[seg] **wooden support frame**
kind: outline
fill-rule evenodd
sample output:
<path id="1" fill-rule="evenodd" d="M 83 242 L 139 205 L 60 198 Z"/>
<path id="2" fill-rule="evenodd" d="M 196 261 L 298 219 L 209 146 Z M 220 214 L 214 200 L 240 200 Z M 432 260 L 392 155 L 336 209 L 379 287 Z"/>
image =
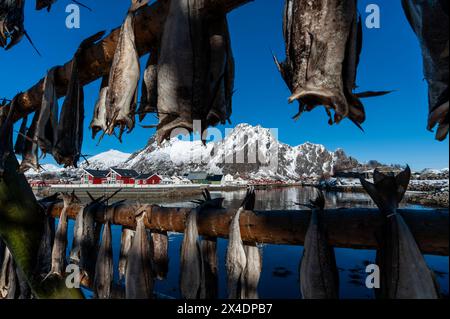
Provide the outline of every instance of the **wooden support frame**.
<path id="1" fill-rule="evenodd" d="M 80 81 L 82 85 L 88 84 L 107 74 L 108 74 L 113 59 L 119 36 L 120 28 L 116 28 L 101 41 L 88 47 L 81 52 L 79 56 L 79 71 Z M 139 10 L 136 16 L 134 24 L 136 39 L 136 46 L 140 56 L 144 55 L 149 52 L 155 42 L 160 36 L 167 15 L 169 0 L 159 0 L 149 6 L 144 7 Z M 33 86 L 19 95 L 16 104 L 15 121 L 19 120 L 28 114 L 33 112 L 40 108 L 43 93 L 44 77 Z M 70 79 L 71 61 L 69 61 L 63 65 L 56 68 L 55 81 L 58 98 L 66 95 L 68 83 Z M 222 11 L 229 12 L 240 6 L 252 1 L 253 0 L 205 0 L 205 7 L 212 12 L 217 11 Z M 10 105 L 5 106 L 8 110 Z"/>
<path id="2" fill-rule="evenodd" d="M 244 241 L 272 244 L 303 245 L 305 235 L 309 222 L 310 211 L 246 211 L 241 215 L 240 222 L 241 234 Z M 376 232 L 383 223 L 381 215 L 377 209 L 359 209 L 340 209 L 326 210 L 324 214 L 324 222 L 328 233 L 330 245 L 343 248 L 368 249 L 377 249 Z M 448 210 L 398 210 L 404 217 L 418 243 L 419 247 L 424 254 L 442 255 L 449 256 L 449 217 Z M 186 215 L 190 212 L 190 208 L 174 208 L 146 205 L 150 217 L 145 223 L 148 229 L 184 233 Z M 217 209 L 219 210 L 205 210 L 199 215 L 198 224 L 199 234 L 205 236 L 227 238 L 231 219 L 236 210 Z M 114 212 L 114 224 L 135 228 L 134 214 L 141 206 L 137 204 L 122 203 L 117 206 Z M 79 204 L 70 207 L 68 217 L 74 219 L 80 210 Z M 62 203 L 56 203 L 52 209 L 52 215 L 58 217 L 62 208 Z M 99 215 L 95 217 L 98 222 L 104 223 L 104 216 Z"/>

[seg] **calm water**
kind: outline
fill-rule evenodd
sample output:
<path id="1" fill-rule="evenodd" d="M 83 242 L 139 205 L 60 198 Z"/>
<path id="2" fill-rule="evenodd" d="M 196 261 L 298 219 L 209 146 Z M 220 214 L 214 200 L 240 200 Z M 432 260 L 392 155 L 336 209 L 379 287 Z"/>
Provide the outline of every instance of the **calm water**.
<path id="1" fill-rule="evenodd" d="M 302 246 L 264 245 L 263 250 L 263 268 L 259 288 L 260 298 L 299 298 L 298 269 L 303 250 Z M 369 263 L 375 263 L 375 251 L 368 250 L 340 249 L 335 249 L 340 276 L 340 298 L 360 298 L 365 299 L 374 297 L 373 291 L 365 287 L 365 265 Z M 309 188 L 282 188 L 278 189 L 257 192 L 256 210 L 298 209 L 296 202 L 308 202 L 313 194 L 313 190 Z M 176 298 L 180 297 L 178 285 L 179 275 L 179 263 L 181 244 L 183 236 L 179 234 L 170 234 L 169 255 L 170 259 L 169 272 L 166 280 L 156 282 L 155 289 L 158 293 Z M 327 208 L 352 207 L 374 207 L 372 201 L 364 194 L 336 193 L 326 193 Z M 449 276 L 448 278 L 449 257 L 433 256 L 425 256 L 427 262 L 435 272 L 443 293 L 448 296 Z M 218 239 L 219 271 L 219 289 L 221 298 L 226 298 L 226 284 L 225 257 L 227 240 Z M 213 197 L 225 197 L 224 206 L 238 208 L 245 195 L 245 191 L 222 193 L 212 193 Z M 116 272 L 119 257 L 121 228 L 117 226 L 112 226 L 115 267 Z M 163 204 L 167 206 L 192 207 L 188 202 L 166 204 L 168 203 L 154 202 L 156 204 Z M 69 225 L 69 246 L 71 248 L 73 221 Z M 413 208 L 424 208 L 416 205 L 402 205 L 402 207 Z"/>

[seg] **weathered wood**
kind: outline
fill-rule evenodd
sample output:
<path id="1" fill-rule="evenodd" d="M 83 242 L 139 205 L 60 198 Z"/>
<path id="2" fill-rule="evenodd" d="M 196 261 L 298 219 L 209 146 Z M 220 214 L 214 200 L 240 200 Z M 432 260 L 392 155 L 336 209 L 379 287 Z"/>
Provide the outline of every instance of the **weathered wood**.
<path id="1" fill-rule="evenodd" d="M 271 244 L 303 245 L 305 235 L 309 221 L 310 211 L 246 211 L 241 216 L 240 223 L 242 239 L 246 242 L 255 242 Z M 377 249 L 376 232 L 383 222 L 377 209 L 335 209 L 327 210 L 324 216 L 324 222 L 328 232 L 330 245 L 343 248 L 368 249 Z M 448 255 L 449 237 L 449 219 L 448 210 L 400 210 L 418 243 L 421 250 L 424 254 Z M 149 220 L 145 222 L 146 228 L 163 231 L 184 232 L 185 216 L 191 210 L 187 208 L 168 208 L 156 206 L 152 206 Z M 198 225 L 200 235 L 215 237 L 228 238 L 228 226 L 235 211 L 223 209 L 223 210 L 206 210 L 199 216 Z M 137 204 L 128 204 L 124 203 L 117 207 L 114 214 L 114 224 L 131 227 L 135 227 L 134 214 L 138 207 Z M 79 210 L 78 205 L 70 208 L 68 214 L 69 218 L 75 218 Z M 52 212 L 53 216 L 58 216 L 62 208 L 62 204 L 57 204 Z M 104 223 L 103 216 L 99 215 L 97 221 Z"/>
<path id="2" fill-rule="evenodd" d="M 0 240 L 4 241 L 13 255 L 16 265 L 20 268 L 32 290 L 33 294 L 38 298 L 75 299 L 83 298 L 82 292 L 78 289 L 69 289 L 65 284 L 64 279 L 59 279 L 49 280 L 42 282 L 35 272 L 37 260 L 37 254 L 44 229 L 44 215 L 43 211 L 39 206 L 27 181 L 24 175 L 18 173 L 19 165 L 14 154 L 10 154 L 5 163 L 5 172 L 0 180 Z"/>
<path id="3" fill-rule="evenodd" d="M 80 81 L 82 85 L 88 84 L 107 74 L 111 66 L 120 31 L 117 27 L 107 36 L 101 41 L 83 50 L 80 55 L 79 71 Z M 138 11 L 134 24 L 134 28 L 136 37 L 136 45 L 140 56 L 144 55 L 149 52 L 151 47 L 155 40 L 159 38 L 166 18 L 169 0 L 159 0 L 151 5 L 143 8 Z M 42 79 L 32 87 L 19 95 L 17 102 L 15 118 L 16 121 L 39 108 L 41 103 L 44 79 Z M 58 97 L 65 96 L 70 78 L 71 61 L 69 61 L 62 66 L 57 67 L 55 79 Z M 212 11 L 221 10 L 228 12 L 253 0 L 206 0 L 206 5 L 207 9 Z M 9 104 L 5 107 L 9 108 Z"/>

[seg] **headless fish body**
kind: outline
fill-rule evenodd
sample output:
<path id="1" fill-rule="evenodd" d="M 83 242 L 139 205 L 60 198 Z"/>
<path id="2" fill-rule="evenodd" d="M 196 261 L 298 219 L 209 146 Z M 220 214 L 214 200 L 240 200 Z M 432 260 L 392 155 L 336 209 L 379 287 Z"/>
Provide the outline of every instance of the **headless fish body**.
<path id="1" fill-rule="evenodd" d="M 81 151 L 83 139 L 84 105 L 84 92 L 83 87 L 80 82 L 78 71 L 79 61 L 79 57 L 83 50 L 97 41 L 103 36 L 105 32 L 101 31 L 86 39 L 81 43 L 72 61 L 71 68 L 71 75 L 65 100 L 62 106 L 59 121 L 56 132 L 56 140 L 52 154 L 58 164 L 68 167 L 72 166 L 76 167 L 81 155 Z"/>
<path id="2" fill-rule="evenodd" d="M 385 175 L 375 170 L 374 175 L 374 184 L 361 179 L 362 185 L 369 194 L 385 217 L 383 232 L 381 237 L 380 248 L 377 252 L 377 264 L 379 265 L 381 274 L 381 286 L 376 295 L 381 298 L 394 299 L 435 299 L 439 298 L 438 288 L 436 284 L 433 272 L 429 269 L 410 230 L 406 224 L 403 218 L 397 211 L 398 205 L 403 198 L 407 190 L 411 175 L 409 167 L 397 176 L 389 175 Z"/>
<path id="3" fill-rule="evenodd" d="M 171 1 L 168 16 L 165 23 L 158 62 L 158 76 L 157 83 L 158 101 L 157 105 L 160 122 L 158 126 L 157 139 L 160 144 L 164 139 L 169 139 L 174 129 L 185 129 L 193 132 L 193 120 L 200 120 L 203 125 L 215 125 L 220 122 L 224 123 L 231 114 L 231 98 L 234 80 L 234 62 L 232 56 L 229 35 L 225 16 L 220 14 L 209 18 L 205 15 L 202 1 L 189 0 Z"/>
<path id="4" fill-rule="evenodd" d="M 239 221 L 241 213 L 244 211 L 244 207 L 240 207 L 234 216 L 231 222 L 230 227 L 229 239 L 226 256 L 227 283 L 228 291 L 228 299 L 241 299 L 241 289 L 243 282 L 244 271 L 245 271 L 247 264 L 247 259 L 243 243 L 241 237 Z"/>
<path id="5" fill-rule="evenodd" d="M 325 204 L 324 195 L 320 192 L 317 200 L 313 203 L 310 223 L 305 238 L 304 251 L 300 266 L 300 290 L 304 299 L 338 299 L 339 295 L 339 283 L 338 272 L 335 258 L 334 249 L 328 245 L 326 234 L 321 222 L 321 216 Z"/>
<path id="6" fill-rule="evenodd" d="M 242 299 L 259 299 L 258 290 L 258 286 L 262 269 L 262 257 L 260 249 L 255 245 L 245 245 L 244 248 L 247 260 L 246 268 L 244 274 L 243 278 L 242 291 L 241 295 Z"/>
<path id="7" fill-rule="evenodd" d="M 62 194 L 64 205 L 60 215 L 59 221 L 55 236 L 54 244 L 52 250 L 51 261 L 52 259 L 51 270 L 47 276 L 56 275 L 62 277 L 65 272 L 66 258 L 67 236 L 68 219 L 67 215 L 67 211 L 70 205 L 74 203 L 75 199 L 74 195 Z"/>
<path id="8" fill-rule="evenodd" d="M 103 231 L 101 244 L 98 255 L 95 274 L 94 285 L 94 294 L 96 298 L 103 299 L 110 299 L 112 295 L 113 272 L 113 259 L 112 238 L 110 222 L 108 220 L 104 227 Z"/>
<path id="9" fill-rule="evenodd" d="M 57 139 L 56 133 L 58 122 L 58 102 L 55 83 L 55 68 L 53 68 L 48 73 L 44 81 L 44 90 L 36 131 L 36 140 L 43 154 L 52 153 L 52 149 Z"/>
<path id="10" fill-rule="evenodd" d="M 81 244 L 83 236 L 83 215 L 84 207 L 82 207 L 78 213 L 76 218 L 75 221 L 73 231 L 73 238 L 71 251 L 69 256 L 71 264 L 77 264 L 78 266 L 80 259 L 80 254 Z"/>
<path id="11" fill-rule="evenodd" d="M 72 62 L 72 72 L 67 95 L 61 108 L 61 112 L 59 122 L 57 129 L 57 139 L 53 151 L 53 155 L 58 164 L 63 165 L 66 167 L 72 166 L 76 167 L 81 155 L 81 150 L 83 135 L 84 107 L 84 95 L 83 88 L 80 84 L 78 74 L 77 62 L 75 58 Z"/>
<path id="12" fill-rule="evenodd" d="M 83 210 L 82 227 L 82 233 L 80 245 L 80 258 L 79 265 L 82 272 L 83 282 L 88 286 L 93 283 L 94 278 L 96 261 L 97 261 L 98 241 L 98 226 L 95 221 L 96 213 L 104 213 L 106 207 L 98 201 L 94 201 L 93 203 L 87 205 Z"/>
<path id="13" fill-rule="evenodd" d="M 201 284 L 203 276 L 203 264 L 197 225 L 197 218 L 200 208 L 195 208 L 190 211 L 187 217 L 184 236 L 181 249 L 180 268 L 180 287 L 182 298 L 187 299 L 196 299 L 200 298 L 201 292 Z"/>
<path id="14" fill-rule="evenodd" d="M 429 88 L 429 113 L 428 128 L 430 131 L 437 125 L 436 139 L 442 141 L 448 136 L 449 128 L 449 42 L 448 30 L 449 28 L 449 6 L 447 0 L 429 1 L 407 0 L 402 0 L 402 4 L 407 17 L 421 44 L 424 64 L 424 72 Z"/>
<path id="15" fill-rule="evenodd" d="M 153 245 L 153 262 L 154 270 L 157 279 L 162 280 L 166 278 L 168 271 L 169 264 L 168 249 L 169 242 L 167 232 L 159 233 L 153 232 L 151 234 Z"/>
<path id="16" fill-rule="evenodd" d="M 91 122 L 90 127 L 92 131 L 92 137 L 94 140 L 98 132 L 102 131 L 106 132 L 107 128 L 107 117 L 106 100 L 108 89 L 108 76 L 104 76 L 102 80 L 99 96 L 94 109 L 94 113 L 93 118 Z"/>
<path id="17" fill-rule="evenodd" d="M 39 118 L 39 112 L 36 112 L 33 117 L 31 125 L 27 132 L 26 137 L 24 144 L 24 152 L 22 155 L 22 161 L 20 165 L 20 172 L 25 172 L 31 169 L 38 171 L 40 167 L 38 157 L 38 151 L 39 147 L 36 139 L 37 135 L 37 130 L 39 123 L 38 124 Z"/>
<path id="18" fill-rule="evenodd" d="M 55 236 L 55 221 L 53 217 L 49 213 L 47 208 L 44 223 L 44 231 L 38 253 L 37 270 L 37 274 L 43 277 L 50 272 L 51 268 L 52 260 L 52 248 L 54 244 Z"/>
<path id="19" fill-rule="evenodd" d="M 204 276 L 202 282 L 202 290 L 201 295 L 202 299 L 218 299 L 218 269 L 217 246 L 217 238 L 203 238 L 201 242 L 201 251 L 203 262 Z"/>
<path id="20" fill-rule="evenodd" d="M 126 270 L 127 260 L 129 252 L 133 239 L 135 235 L 135 231 L 128 228 L 122 228 L 121 243 L 119 262 L 119 280 L 123 280 L 125 276 Z"/>
<path id="21" fill-rule="evenodd" d="M 140 69 L 139 58 L 135 42 L 135 38 L 133 26 L 134 12 L 149 1 L 143 0 L 132 0 L 132 5 L 122 26 L 120 32 L 119 40 L 114 57 L 110 72 L 109 83 L 109 87 L 106 101 L 108 121 L 108 134 L 113 134 L 115 127 L 120 126 L 119 140 L 126 127 L 130 133 L 135 125 L 135 113 L 137 102 L 137 90 L 140 77 Z"/>
<path id="22" fill-rule="evenodd" d="M 153 49 L 150 54 L 144 74 L 142 87 L 141 102 L 138 110 L 139 120 L 142 121 L 145 117 L 147 113 L 157 113 L 157 102 L 158 98 L 157 87 L 157 72 L 158 54 L 156 49 Z"/>
<path id="23" fill-rule="evenodd" d="M 15 299 L 19 293 L 20 288 L 18 284 L 18 281 L 14 263 L 13 257 L 11 253 L 8 248 L 6 248 L 0 275 L 0 299 Z"/>
<path id="24" fill-rule="evenodd" d="M 150 239 L 147 234 L 145 227 L 144 221 L 148 213 L 144 212 L 136 218 L 137 224 L 136 229 L 136 233 L 133 239 L 131 247 L 128 254 L 128 259 L 126 269 L 125 283 L 126 295 L 126 299 L 153 299 L 153 293 L 152 258 L 151 254 L 152 248 Z"/>
<path id="25" fill-rule="evenodd" d="M 207 118 L 207 124 L 213 126 L 219 123 L 224 124 L 230 118 L 231 114 L 232 95 L 234 88 L 234 60 L 231 48 L 231 43 L 226 16 L 211 19 L 209 26 L 210 60 L 210 74 L 209 78 L 211 79 L 210 86 L 208 91 L 210 95 L 208 100 L 211 106 Z"/>
<path id="26" fill-rule="evenodd" d="M 310 111 L 319 105 L 324 105 L 330 118 L 329 124 L 333 123 L 330 110 L 334 109 L 335 113 L 334 122 L 339 123 L 343 118 L 348 117 L 359 127 L 365 120 L 365 114 L 363 106 L 359 99 L 359 95 L 352 93 L 355 86 L 356 72 L 362 45 L 362 27 L 357 15 L 357 7 L 356 0 L 343 1 L 331 0 L 310 1 L 306 0 L 286 0 L 285 4 L 283 26 L 287 60 L 282 63 L 276 62 L 281 74 L 292 94 L 289 99 L 291 103 L 298 100 L 300 107 L 299 113 L 294 117 L 298 119 L 305 110 Z M 382 95 L 389 92 L 368 92 L 360 95 L 364 97 Z"/>
<path id="27" fill-rule="evenodd" d="M 27 126 L 28 116 L 27 116 L 23 118 L 16 141 L 14 148 L 14 150 L 15 154 L 20 155 L 22 155 L 25 151 L 25 144 L 26 138 Z"/>

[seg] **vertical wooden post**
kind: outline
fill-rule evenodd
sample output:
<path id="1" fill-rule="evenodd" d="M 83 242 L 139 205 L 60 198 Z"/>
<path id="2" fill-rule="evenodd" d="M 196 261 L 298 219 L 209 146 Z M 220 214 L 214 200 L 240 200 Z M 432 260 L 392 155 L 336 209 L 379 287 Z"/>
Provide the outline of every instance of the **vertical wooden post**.
<path id="1" fill-rule="evenodd" d="M 6 244 L 11 252 L 17 265 L 23 272 L 34 294 L 38 298 L 79 299 L 84 297 L 79 289 L 70 289 L 66 287 L 64 280 L 50 280 L 42 282 L 34 274 L 37 258 L 37 254 L 43 233 L 44 213 L 38 204 L 32 191 L 24 175 L 18 173 L 18 169 L 19 165 L 14 154 L 10 154 L 6 161 L 4 175 L 0 180 L 0 236 Z"/>

